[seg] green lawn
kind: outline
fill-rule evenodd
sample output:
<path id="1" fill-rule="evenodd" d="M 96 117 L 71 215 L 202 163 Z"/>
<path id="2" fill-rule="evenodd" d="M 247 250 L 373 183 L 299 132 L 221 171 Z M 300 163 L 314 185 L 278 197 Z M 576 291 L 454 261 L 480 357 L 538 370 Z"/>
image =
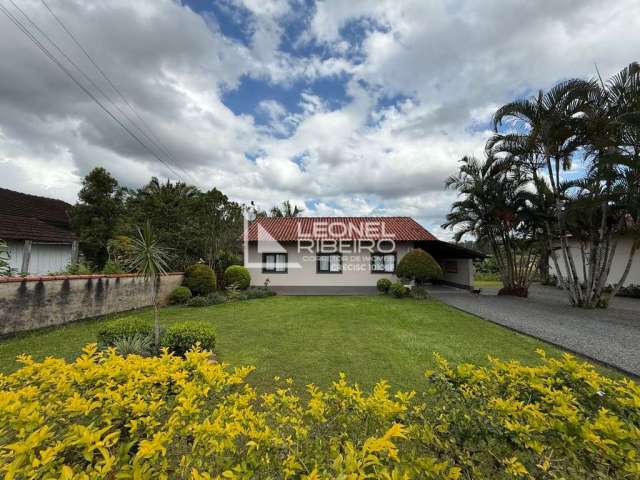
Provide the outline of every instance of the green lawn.
<path id="1" fill-rule="evenodd" d="M 211 321 L 217 328 L 218 339 L 217 358 L 234 365 L 254 365 L 258 368 L 250 377 L 257 387 L 269 387 L 273 376 L 293 377 L 299 387 L 311 382 L 325 386 L 343 371 L 354 381 L 369 387 L 382 377 L 398 388 L 415 388 L 421 381 L 423 372 L 434 365 L 431 354 L 438 352 L 451 361 L 485 364 L 489 355 L 505 359 L 517 359 L 527 362 L 536 362 L 535 348 L 543 348 L 553 355 L 559 352 L 556 348 L 464 313 L 436 301 L 399 300 L 386 296 L 340 297 L 286 297 L 282 296 L 203 308 L 171 307 L 161 310 L 162 323 L 166 325 L 177 320 L 195 319 Z M 28 333 L 0 341 L 0 370 L 6 373 L 18 368 L 15 358 L 18 354 L 29 353 L 38 360 L 50 355 L 74 359 L 86 343 L 93 342 L 100 320 L 78 322 L 57 328 Z M 143 311 L 136 314 L 151 318 L 151 311 Z"/>
<path id="2" fill-rule="evenodd" d="M 502 288 L 503 285 L 501 280 L 474 280 L 474 287 L 477 288 Z"/>

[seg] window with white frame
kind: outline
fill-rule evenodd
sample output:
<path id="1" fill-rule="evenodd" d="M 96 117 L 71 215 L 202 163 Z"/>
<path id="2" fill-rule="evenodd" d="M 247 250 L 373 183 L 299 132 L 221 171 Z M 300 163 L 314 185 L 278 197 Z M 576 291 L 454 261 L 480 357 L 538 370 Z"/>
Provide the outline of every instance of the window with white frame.
<path id="1" fill-rule="evenodd" d="M 342 273 L 342 259 L 340 255 L 336 254 L 319 254 L 317 260 L 317 273 Z"/>
<path id="2" fill-rule="evenodd" d="M 287 273 L 288 258 L 286 253 L 263 253 L 262 270 L 263 273 Z"/>
<path id="3" fill-rule="evenodd" d="M 373 254 L 371 257 L 371 269 L 372 273 L 394 273 L 396 266 L 396 253 L 391 253 L 389 254 Z"/>

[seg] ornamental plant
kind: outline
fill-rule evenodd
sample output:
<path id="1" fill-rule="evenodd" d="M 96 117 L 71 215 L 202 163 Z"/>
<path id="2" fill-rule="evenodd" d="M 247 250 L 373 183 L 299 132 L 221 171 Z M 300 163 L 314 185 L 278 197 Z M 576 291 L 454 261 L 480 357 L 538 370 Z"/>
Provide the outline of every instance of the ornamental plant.
<path id="1" fill-rule="evenodd" d="M 568 479 L 636 479 L 640 477 L 640 387 L 630 380 L 604 377 L 591 366 L 567 354 L 560 358 L 541 357 L 541 365 L 531 366 L 492 359 L 489 367 L 450 364 L 436 356 L 436 369 L 425 374 L 424 386 L 413 392 L 392 391 L 384 380 L 368 391 L 340 376 L 328 389 L 309 384 L 303 397 L 297 393 L 293 380 L 277 380 L 261 394 L 245 380 L 253 368 L 212 363 L 208 352 L 195 349 L 182 358 L 163 352 L 159 357 L 119 356 L 114 349 L 98 352 L 96 345 L 88 345 L 74 363 L 51 357 L 37 363 L 27 356 L 20 357 L 23 367 L 10 375 L 0 375 L 0 477 L 10 480 L 27 478 L 244 479 L 257 478 L 336 479 Z"/>
<path id="2" fill-rule="evenodd" d="M 396 274 L 399 278 L 403 278 L 414 281 L 419 285 L 429 281 L 440 279 L 442 276 L 442 270 L 440 266 L 430 254 L 421 249 L 412 249 L 400 260 L 396 269 Z"/>
<path id="3" fill-rule="evenodd" d="M 180 304 L 184 304 L 192 298 L 192 294 L 188 287 L 183 286 L 179 286 L 173 290 L 169 296 L 169 304 L 175 305 Z"/>
<path id="4" fill-rule="evenodd" d="M 388 293 L 392 283 L 389 279 L 385 278 L 380 278 L 376 283 L 376 287 L 379 292 L 384 293 Z"/>
<path id="5" fill-rule="evenodd" d="M 216 289 L 216 277 L 214 271 L 208 266 L 204 264 L 194 264 L 186 269 L 184 275 L 183 286 L 188 287 L 194 296 L 205 296 L 215 291 Z"/>
<path id="6" fill-rule="evenodd" d="M 227 268 L 224 273 L 223 276 L 224 285 L 228 287 L 229 286 L 236 284 L 240 290 L 244 290 L 248 288 L 250 284 L 251 278 L 250 274 L 248 269 L 243 266 L 239 265 L 232 265 Z"/>

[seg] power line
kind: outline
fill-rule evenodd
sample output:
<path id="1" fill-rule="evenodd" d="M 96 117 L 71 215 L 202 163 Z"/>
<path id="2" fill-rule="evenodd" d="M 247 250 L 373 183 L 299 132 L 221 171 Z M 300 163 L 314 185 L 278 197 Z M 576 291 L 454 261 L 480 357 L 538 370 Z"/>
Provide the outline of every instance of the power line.
<path id="1" fill-rule="evenodd" d="M 177 163 L 173 157 L 153 132 L 152 128 L 148 124 L 138 113 L 131 103 L 127 99 L 120 90 L 84 47 L 74 34 L 54 12 L 45 0 L 40 1 L 60 26 L 83 53 L 99 73 L 110 86 L 113 90 L 128 107 L 135 116 L 146 128 L 149 135 L 147 136 L 142 128 L 137 127 L 154 145 L 160 151 L 186 174 L 187 174 Z M 129 120 L 132 124 L 133 123 L 130 118 Z"/>
<path id="2" fill-rule="evenodd" d="M 166 167 L 170 171 L 179 178 L 184 181 L 184 180 L 171 166 L 162 159 L 145 143 L 133 132 L 113 113 L 86 87 L 82 84 L 66 66 L 44 45 L 38 39 L 28 28 L 7 9 L 4 5 L 0 4 L 0 9 L 15 26 L 21 31 L 54 63 L 86 94 L 106 113 L 132 137 L 137 142 Z M 44 37 L 48 39 L 48 36 L 42 32 L 14 2 L 10 0 L 13 5 L 37 28 Z M 75 63 L 71 60 L 65 54 L 61 52 L 70 63 L 75 66 Z M 48 40 L 55 46 L 54 41 Z"/>

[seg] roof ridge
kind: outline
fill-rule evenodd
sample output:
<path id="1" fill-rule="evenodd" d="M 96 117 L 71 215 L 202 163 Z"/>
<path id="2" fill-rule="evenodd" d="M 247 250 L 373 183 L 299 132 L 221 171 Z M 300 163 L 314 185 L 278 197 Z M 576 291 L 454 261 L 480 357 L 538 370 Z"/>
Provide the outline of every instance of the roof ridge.
<path id="1" fill-rule="evenodd" d="M 54 201 L 62 203 L 66 205 L 72 206 L 73 205 L 61 199 L 39 195 L 36 195 L 22 192 L 2 187 L 0 187 L 0 190 L 4 190 L 4 191 L 23 196 L 50 201 Z"/>

